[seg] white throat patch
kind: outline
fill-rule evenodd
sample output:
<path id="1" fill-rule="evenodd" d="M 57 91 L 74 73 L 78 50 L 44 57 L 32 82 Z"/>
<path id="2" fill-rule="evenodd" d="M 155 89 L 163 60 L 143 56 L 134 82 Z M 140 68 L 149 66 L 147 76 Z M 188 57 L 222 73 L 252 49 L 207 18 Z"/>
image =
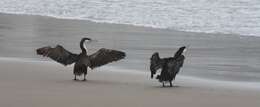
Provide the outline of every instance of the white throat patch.
<path id="1" fill-rule="evenodd" d="M 83 43 L 83 47 L 87 50 L 85 51 L 88 51 L 88 49 L 85 43 Z"/>

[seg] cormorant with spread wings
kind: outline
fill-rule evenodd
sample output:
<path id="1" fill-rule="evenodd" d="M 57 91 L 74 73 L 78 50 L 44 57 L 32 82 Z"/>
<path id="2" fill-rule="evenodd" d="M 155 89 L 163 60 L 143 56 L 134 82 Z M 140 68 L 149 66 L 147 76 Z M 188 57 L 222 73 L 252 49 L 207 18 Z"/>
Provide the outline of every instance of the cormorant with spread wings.
<path id="1" fill-rule="evenodd" d="M 186 56 L 182 55 L 186 47 L 184 46 L 180 48 L 179 49 L 175 54 L 174 57 L 162 58 L 159 57 L 159 53 L 157 52 L 155 52 L 152 56 L 150 60 L 151 60 L 150 65 L 151 77 L 152 79 L 154 74 L 155 75 L 157 70 L 160 69 L 162 69 L 161 72 L 162 73 L 155 78 L 159 80 L 159 82 L 162 82 L 164 88 L 165 84 L 165 82 L 169 82 L 170 83 L 170 87 L 172 87 L 172 80 L 175 80 L 176 75 L 177 75 L 180 70 L 180 69 L 183 65 L 185 57 Z"/>
<path id="2" fill-rule="evenodd" d="M 91 39 L 89 38 L 82 38 L 80 42 L 80 47 L 82 51 L 80 54 L 75 54 L 64 49 L 61 45 L 57 45 L 57 46 L 53 48 L 49 46 L 44 47 L 36 49 L 37 54 L 40 55 L 46 56 L 64 65 L 64 66 L 69 65 L 73 63 L 75 63 L 74 66 L 74 80 L 77 80 L 77 76 L 82 76 L 80 75 L 84 74 L 84 78 L 83 81 L 85 81 L 86 80 L 87 70 L 89 66 L 92 69 L 96 68 L 114 61 L 117 61 L 124 58 L 126 56 L 124 52 L 115 50 L 102 48 L 100 49 L 95 53 L 91 55 L 87 55 L 87 52 L 83 45 L 86 39 L 87 40 L 91 41 Z"/>

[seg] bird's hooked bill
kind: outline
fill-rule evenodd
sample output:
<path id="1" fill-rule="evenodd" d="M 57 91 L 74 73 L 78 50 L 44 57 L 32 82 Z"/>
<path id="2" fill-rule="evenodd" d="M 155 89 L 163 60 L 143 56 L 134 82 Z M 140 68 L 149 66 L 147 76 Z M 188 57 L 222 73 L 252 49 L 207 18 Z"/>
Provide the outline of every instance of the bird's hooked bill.
<path id="1" fill-rule="evenodd" d="M 92 39 L 86 42 L 87 44 L 94 43 L 98 42 L 98 40 Z"/>

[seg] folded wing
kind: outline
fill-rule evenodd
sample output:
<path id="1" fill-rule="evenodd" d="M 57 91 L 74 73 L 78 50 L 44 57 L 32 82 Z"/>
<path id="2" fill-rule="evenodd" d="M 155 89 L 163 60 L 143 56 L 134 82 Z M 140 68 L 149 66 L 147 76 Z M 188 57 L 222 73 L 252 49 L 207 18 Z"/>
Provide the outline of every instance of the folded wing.
<path id="1" fill-rule="evenodd" d="M 180 56 L 176 58 L 172 58 L 168 63 L 167 66 L 169 72 L 175 74 L 175 75 L 178 74 L 181 68 L 182 66 L 183 68 L 183 65 L 185 57 L 184 55 L 180 55 Z"/>
<path id="2" fill-rule="evenodd" d="M 114 61 L 117 61 L 124 58 L 126 56 L 125 53 L 120 51 L 108 49 L 103 48 L 99 50 L 95 53 L 91 55 L 90 56 L 90 60 L 91 64 L 90 68 L 92 68 L 92 69 L 106 64 L 110 63 Z"/>
<path id="3" fill-rule="evenodd" d="M 166 60 L 165 59 L 161 59 L 159 56 L 159 54 L 160 53 L 156 52 L 151 56 L 150 60 L 150 64 L 151 78 L 153 78 L 153 75 L 156 74 L 156 73 L 158 69 L 162 68 L 163 65 Z"/>
<path id="4" fill-rule="evenodd" d="M 63 64 L 65 66 L 73 63 L 77 61 L 79 57 L 77 56 L 79 55 L 70 52 L 63 48 L 62 46 L 58 45 L 54 48 L 53 48 L 49 46 L 40 48 L 39 47 L 36 51 L 38 55 L 41 55 L 46 56 L 58 62 L 59 63 Z"/>

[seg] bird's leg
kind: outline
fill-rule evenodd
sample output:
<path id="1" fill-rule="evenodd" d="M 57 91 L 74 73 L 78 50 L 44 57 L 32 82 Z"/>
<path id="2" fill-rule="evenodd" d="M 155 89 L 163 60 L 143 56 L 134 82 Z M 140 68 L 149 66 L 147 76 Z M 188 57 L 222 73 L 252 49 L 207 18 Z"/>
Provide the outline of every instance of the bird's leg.
<path id="1" fill-rule="evenodd" d="M 165 87 L 164 81 L 163 83 L 162 81 L 163 87 Z"/>
<path id="2" fill-rule="evenodd" d="M 84 73 L 84 79 L 81 81 L 86 81 L 86 75 L 88 74 Z"/>
<path id="3" fill-rule="evenodd" d="M 170 85 L 170 87 L 174 86 L 172 85 L 172 81 L 169 81 Z"/>
<path id="4" fill-rule="evenodd" d="M 75 82 L 77 80 L 76 75 L 75 73 L 74 78 Z"/>

